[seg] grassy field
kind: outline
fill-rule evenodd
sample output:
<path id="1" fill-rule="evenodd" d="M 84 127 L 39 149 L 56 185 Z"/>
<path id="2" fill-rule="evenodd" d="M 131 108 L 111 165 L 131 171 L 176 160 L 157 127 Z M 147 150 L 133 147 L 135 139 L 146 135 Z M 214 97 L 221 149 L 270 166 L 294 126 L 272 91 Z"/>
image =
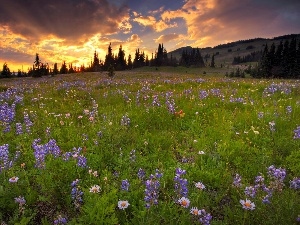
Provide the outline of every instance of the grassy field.
<path id="1" fill-rule="evenodd" d="M 117 72 L 113 79 L 108 78 L 107 73 L 85 73 L 42 78 L 2 79 L 0 85 L 0 218 L 1 224 L 206 224 L 297 224 L 300 219 L 300 200 L 299 196 L 300 180 L 300 95 L 299 80 L 275 80 L 229 79 L 224 77 L 224 72 L 216 69 L 176 68 L 146 68 L 132 71 Z"/>

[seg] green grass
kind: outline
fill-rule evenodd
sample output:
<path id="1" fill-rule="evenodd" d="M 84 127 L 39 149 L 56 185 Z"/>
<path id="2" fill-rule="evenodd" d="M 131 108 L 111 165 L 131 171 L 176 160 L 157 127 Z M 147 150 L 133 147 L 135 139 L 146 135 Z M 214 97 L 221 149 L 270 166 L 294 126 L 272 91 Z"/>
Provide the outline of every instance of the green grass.
<path id="1" fill-rule="evenodd" d="M 9 124 L 11 128 L 9 132 L 3 132 L 7 124 L 1 120 L 0 145 L 3 150 L 8 143 L 9 159 L 13 161 L 11 167 L 0 169 L 0 221 L 9 224 L 52 224 L 59 216 L 67 218 L 69 224 L 200 224 L 199 218 L 190 214 L 191 207 L 205 210 L 212 215 L 211 224 L 297 224 L 296 219 L 300 212 L 299 190 L 289 188 L 291 179 L 300 176 L 299 159 L 300 140 L 293 138 L 295 129 L 300 125 L 299 84 L 295 81 L 240 79 L 226 79 L 218 69 L 205 68 L 207 74 L 203 74 L 203 69 L 178 67 L 174 68 L 161 67 L 157 69 L 149 67 L 130 71 L 117 72 L 113 79 L 109 79 L 105 72 L 64 75 L 38 79 L 28 78 L 11 80 L 7 79 L 1 85 L 1 94 L 7 94 L 12 87 L 17 91 L 7 99 L 0 95 L 0 106 L 7 102 L 11 105 L 16 96 L 23 96 L 23 101 L 16 104 L 15 117 Z M 163 174 L 161 178 L 153 178 L 151 182 L 160 181 L 158 204 L 145 209 L 145 181 L 158 170 Z M 186 209 L 178 204 L 178 200 L 182 195 L 174 189 L 175 168 L 181 168 L 187 171 L 180 178 L 186 179 L 190 206 Z M 260 187 L 255 197 L 248 196 L 244 193 L 245 187 L 254 186 L 255 176 L 264 175 L 266 186 L 273 190 L 269 205 L 261 202 L 266 193 Z M 43 168 L 38 168 L 34 152 L 39 149 L 32 144 L 40 137 L 40 148 L 51 140 L 56 142 L 50 148 L 59 148 L 59 153 L 56 157 L 49 153 L 45 156 Z M 285 169 L 287 174 L 283 182 L 279 181 L 268 175 L 268 169 L 271 165 Z M 76 208 L 71 195 L 71 182 L 80 179 L 74 190 L 83 192 L 83 203 Z M 245 211 L 239 201 L 248 198 L 257 205 L 254 210 Z M 242 185 L 238 187 L 233 186 L 233 180 L 236 174 L 242 175 Z M 123 210 L 118 208 L 118 200 L 127 200 L 130 206 Z M 28 113 L 29 117 L 33 124 L 27 133 L 24 113 Z M 121 190 L 122 179 L 130 182 L 129 191 Z M 20 205 L 13 200 L 21 195 L 26 201 L 26 205 Z M 90 193 L 90 188 L 94 185 L 99 185 L 102 190 L 98 193 Z M 278 89 L 275 93 L 265 92 L 273 82 Z M 16 134 L 16 123 L 22 123 L 23 134 Z M 166 101 L 173 104 L 176 113 L 169 113 Z M 87 160 L 86 167 L 77 166 L 80 157 Z M 139 179 L 137 174 L 141 167 L 146 173 L 144 179 Z M 201 181 L 205 186 L 205 190 L 198 190 L 194 185 Z M 18 182 L 12 184 L 9 179 L 15 176 L 19 178 Z M 209 95 L 202 99 L 199 91 L 206 91 Z M 270 130 L 270 122 L 275 122 L 275 131 Z M 0 155 L 0 166 L 4 166 L 3 156 Z M 8 111 L 3 108 L 0 115 L 7 115 Z M 291 114 L 286 111 L 287 105 L 292 107 Z M 16 151 L 20 151 L 20 156 L 14 160 Z M 67 152 L 71 152 L 68 160 L 64 159 Z M 73 148 L 82 149 L 76 155 Z M 158 105 L 152 105 L 156 96 Z M 92 175 L 95 170 L 99 176 Z M 257 115 L 263 113 L 262 118 Z"/>

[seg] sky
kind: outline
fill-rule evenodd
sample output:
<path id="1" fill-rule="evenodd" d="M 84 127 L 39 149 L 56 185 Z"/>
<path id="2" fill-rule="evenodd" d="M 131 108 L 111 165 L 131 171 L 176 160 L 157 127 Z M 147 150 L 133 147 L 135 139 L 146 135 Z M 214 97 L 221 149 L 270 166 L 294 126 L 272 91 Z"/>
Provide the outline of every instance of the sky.
<path id="1" fill-rule="evenodd" d="M 300 0 L 0 0 L 0 68 L 6 62 L 11 71 L 16 71 L 20 69 L 27 72 L 34 62 L 36 53 L 38 53 L 41 61 L 49 64 L 51 68 L 55 62 L 60 66 L 63 61 L 74 66 L 89 65 L 96 50 L 100 59 L 104 60 L 109 45 L 111 42 L 113 52 L 117 53 L 121 44 L 127 58 L 130 53 L 133 58 L 137 47 L 151 58 L 160 43 L 162 43 L 168 52 L 186 46 L 204 48 L 239 40 L 249 39 L 258 37 L 269 38 L 287 34 L 300 33 Z"/>

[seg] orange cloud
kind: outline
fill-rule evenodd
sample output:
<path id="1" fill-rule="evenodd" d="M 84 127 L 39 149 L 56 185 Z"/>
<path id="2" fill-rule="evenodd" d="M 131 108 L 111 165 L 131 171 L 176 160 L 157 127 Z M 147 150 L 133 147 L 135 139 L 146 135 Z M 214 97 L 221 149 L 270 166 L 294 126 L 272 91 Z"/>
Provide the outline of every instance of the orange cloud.
<path id="1" fill-rule="evenodd" d="M 161 35 L 156 39 L 154 39 L 155 41 L 155 43 L 166 43 L 173 40 L 178 40 L 178 39 L 183 37 L 184 36 L 179 34 L 173 33 L 169 34 Z"/>
<path id="2" fill-rule="evenodd" d="M 150 27 L 157 32 L 160 32 L 169 28 L 175 27 L 178 25 L 175 23 L 167 23 L 166 20 L 159 20 L 158 22 L 154 16 L 139 16 L 133 19 L 133 20 L 141 25 L 146 27 Z"/>

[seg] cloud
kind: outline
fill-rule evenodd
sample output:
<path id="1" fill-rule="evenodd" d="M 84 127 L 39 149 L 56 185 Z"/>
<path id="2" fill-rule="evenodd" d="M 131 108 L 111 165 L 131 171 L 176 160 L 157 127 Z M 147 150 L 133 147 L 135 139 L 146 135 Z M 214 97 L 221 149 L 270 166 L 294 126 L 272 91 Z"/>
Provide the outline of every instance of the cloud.
<path id="1" fill-rule="evenodd" d="M 132 28 L 128 23 L 128 19 L 129 9 L 125 6 L 120 6 L 118 7 L 110 3 L 106 0 L 51 0 L 53 1 L 45 0 L 34 1 L 26 0 L 15 0 L 13 1 L 8 1 L 4 4 L 0 4 L 0 25 L 4 25 L 9 26 L 13 33 L 19 34 L 31 40 L 38 40 L 48 35 L 53 35 L 60 38 L 65 38 L 71 40 L 77 40 L 91 35 L 96 33 L 109 34 L 116 33 L 120 28 L 128 30 Z"/>
<path id="2" fill-rule="evenodd" d="M 173 40 L 178 40 L 181 36 L 182 38 L 182 35 L 174 33 L 172 33 L 170 34 L 160 35 L 157 39 L 153 39 L 155 40 L 155 43 L 166 43 Z"/>
<path id="3" fill-rule="evenodd" d="M 138 23 L 143 26 L 152 28 L 154 31 L 159 32 L 163 31 L 169 28 L 175 27 L 178 25 L 175 23 L 165 22 L 169 20 L 161 20 L 157 21 L 157 19 L 153 16 L 141 16 L 141 15 L 137 17 L 132 20 Z"/>
<path id="4" fill-rule="evenodd" d="M 165 11 L 161 16 L 163 20 L 171 20 L 177 18 L 183 18 L 185 21 L 187 29 L 187 37 L 195 42 L 191 46 L 198 47 L 203 47 L 220 44 L 227 40 L 232 40 L 245 39 L 257 37 L 267 37 L 285 34 L 296 30 L 300 31 L 300 23 L 295 21 L 300 21 L 300 16 L 299 12 L 300 8 L 300 2 L 296 0 L 279 1 L 267 0 L 257 1 L 259 0 L 246 0 L 242 1 L 230 0 L 187 0 L 181 9 Z"/>

